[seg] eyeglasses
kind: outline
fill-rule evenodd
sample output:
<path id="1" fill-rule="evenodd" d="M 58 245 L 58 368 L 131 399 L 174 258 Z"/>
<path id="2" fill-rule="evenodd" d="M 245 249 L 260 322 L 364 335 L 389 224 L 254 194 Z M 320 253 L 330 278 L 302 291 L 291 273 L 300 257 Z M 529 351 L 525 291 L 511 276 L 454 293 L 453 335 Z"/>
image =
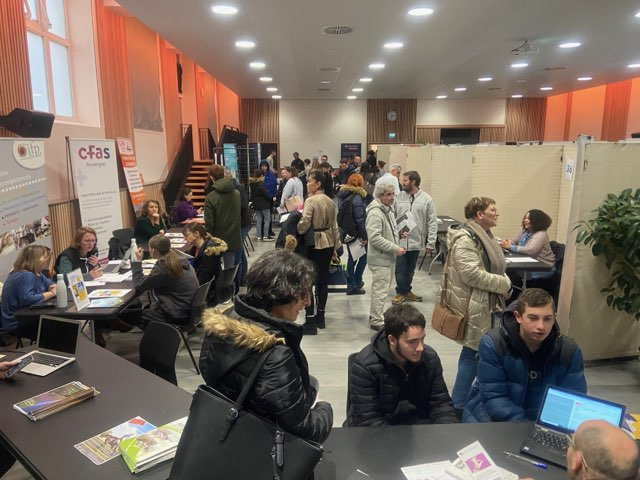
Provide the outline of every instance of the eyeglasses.
<path id="1" fill-rule="evenodd" d="M 586 479 L 590 469 L 586 461 L 582 452 L 577 448 L 575 444 L 572 436 L 568 434 L 564 434 L 570 447 L 579 452 L 580 452 L 581 457 L 581 461 L 585 472 L 585 474 L 584 478 Z"/>

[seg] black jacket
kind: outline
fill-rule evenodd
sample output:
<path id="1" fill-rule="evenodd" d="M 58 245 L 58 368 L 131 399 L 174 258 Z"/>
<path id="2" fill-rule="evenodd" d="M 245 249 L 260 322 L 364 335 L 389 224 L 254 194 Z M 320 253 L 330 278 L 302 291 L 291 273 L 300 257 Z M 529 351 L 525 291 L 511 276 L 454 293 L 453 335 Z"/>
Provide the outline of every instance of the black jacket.
<path id="1" fill-rule="evenodd" d="M 216 281 L 222 269 L 222 254 L 229 249 L 225 241 L 207 234 L 205 242 L 199 251 L 194 245 L 188 253 L 194 257 L 193 265 L 199 284 L 202 285 L 214 279 L 209 291 L 209 300 L 215 299 Z"/>
<path id="2" fill-rule="evenodd" d="M 307 361 L 301 349 L 302 326 L 272 317 L 263 310 L 252 307 L 243 302 L 241 295 L 234 298 L 234 307 L 224 312 L 214 308 L 208 309 L 203 314 L 203 323 L 206 336 L 203 342 L 200 358 L 200 365 L 202 376 L 207 384 L 232 399 L 236 399 L 261 354 L 265 351 L 271 350 L 245 402 L 248 409 L 266 418 L 276 422 L 286 431 L 310 440 L 321 442 L 327 438 L 331 430 L 333 415 L 330 404 L 319 401 L 312 407 L 317 392 L 310 385 Z"/>
<path id="3" fill-rule="evenodd" d="M 435 350 L 425 344 L 422 359 L 418 363 L 411 365 L 409 369 L 404 369 L 395 363 L 384 329 L 373 338 L 372 343 L 362 349 L 356 357 L 349 374 L 350 402 L 346 426 L 378 426 L 392 424 L 439 423 L 457 423 L 453 405 L 443 378 L 441 362 Z M 405 399 L 402 413 L 399 409 L 401 390 Z"/>
<path id="4" fill-rule="evenodd" d="M 253 208 L 255 211 L 266 210 L 270 210 L 272 205 L 272 199 L 264 184 L 264 180 L 258 180 L 250 179 L 250 199 L 252 203 Z"/>

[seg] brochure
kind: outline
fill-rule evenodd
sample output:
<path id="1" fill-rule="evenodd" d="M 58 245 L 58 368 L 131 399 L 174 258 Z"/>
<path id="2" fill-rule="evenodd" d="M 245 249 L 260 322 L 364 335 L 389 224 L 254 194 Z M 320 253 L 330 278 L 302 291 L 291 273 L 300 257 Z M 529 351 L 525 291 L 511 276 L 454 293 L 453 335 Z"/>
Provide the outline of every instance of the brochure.
<path id="1" fill-rule="evenodd" d="M 92 291 L 89 295 L 90 299 L 100 298 L 119 297 L 123 297 L 131 291 L 131 289 L 99 289 Z"/>
<path id="2" fill-rule="evenodd" d="M 92 299 L 90 304 L 88 308 L 112 308 L 122 304 L 123 300 L 119 297 L 111 297 L 109 298 L 102 298 Z"/>
<path id="3" fill-rule="evenodd" d="M 14 404 L 13 407 L 33 421 L 39 420 L 72 406 L 96 395 L 99 393 L 94 387 L 88 387 L 77 381 L 73 381 L 61 386 L 30 398 Z"/>
<path id="4" fill-rule="evenodd" d="M 407 211 L 399 217 L 397 218 L 398 232 L 400 234 L 407 232 L 411 232 L 417 225 L 415 218 L 411 211 Z"/>
<path id="5" fill-rule="evenodd" d="M 77 310 L 79 311 L 88 306 L 90 303 L 85 282 L 81 271 L 79 268 L 72 271 L 67 274 L 68 283 L 71 290 L 73 299 Z"/>

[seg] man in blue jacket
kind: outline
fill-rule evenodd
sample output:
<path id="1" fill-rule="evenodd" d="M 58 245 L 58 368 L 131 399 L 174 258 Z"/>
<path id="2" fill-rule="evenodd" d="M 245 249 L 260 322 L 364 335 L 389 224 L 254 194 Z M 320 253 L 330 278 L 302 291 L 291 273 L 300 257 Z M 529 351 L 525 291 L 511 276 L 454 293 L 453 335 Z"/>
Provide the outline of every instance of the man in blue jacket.
<path id="1" fill-rule="evenodd" d="M 478 372 L 463 414 L 463 422 L 494 422 L 535 420 L 547 385 L 552 385 L 584 393 L 588 390 L 584 376 L 582 352 L 574 340 L 561 334 L 555 319 L 555 307 L 553 299 L 546 291 L 534 287 L 524 291 L 518 299 L 515 311 L 505 313 L 501 326 L 493 329 L 484 335 L 480 342 Z"/>

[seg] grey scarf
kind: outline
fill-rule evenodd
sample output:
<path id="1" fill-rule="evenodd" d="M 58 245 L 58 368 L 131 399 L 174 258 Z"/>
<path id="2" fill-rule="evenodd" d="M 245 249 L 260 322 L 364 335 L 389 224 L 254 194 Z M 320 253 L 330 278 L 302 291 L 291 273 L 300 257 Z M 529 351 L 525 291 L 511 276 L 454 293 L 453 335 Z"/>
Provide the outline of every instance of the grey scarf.
<path id="1" fill-rule="evenodd" d="M 489 259 L 490 265 L 489 273 L 500 275 L 504 275 L 506 271 L 506 260 L 501 248 L 494 238 L 490 231 L 485 231 L 478 223 L 473 220 L 469 220 L 464 224 L 475 233 L 480 240 Z M 504 296 L 490 291 L 490 305 L 493 311 L 502 311 L 506 308 Z"/>

